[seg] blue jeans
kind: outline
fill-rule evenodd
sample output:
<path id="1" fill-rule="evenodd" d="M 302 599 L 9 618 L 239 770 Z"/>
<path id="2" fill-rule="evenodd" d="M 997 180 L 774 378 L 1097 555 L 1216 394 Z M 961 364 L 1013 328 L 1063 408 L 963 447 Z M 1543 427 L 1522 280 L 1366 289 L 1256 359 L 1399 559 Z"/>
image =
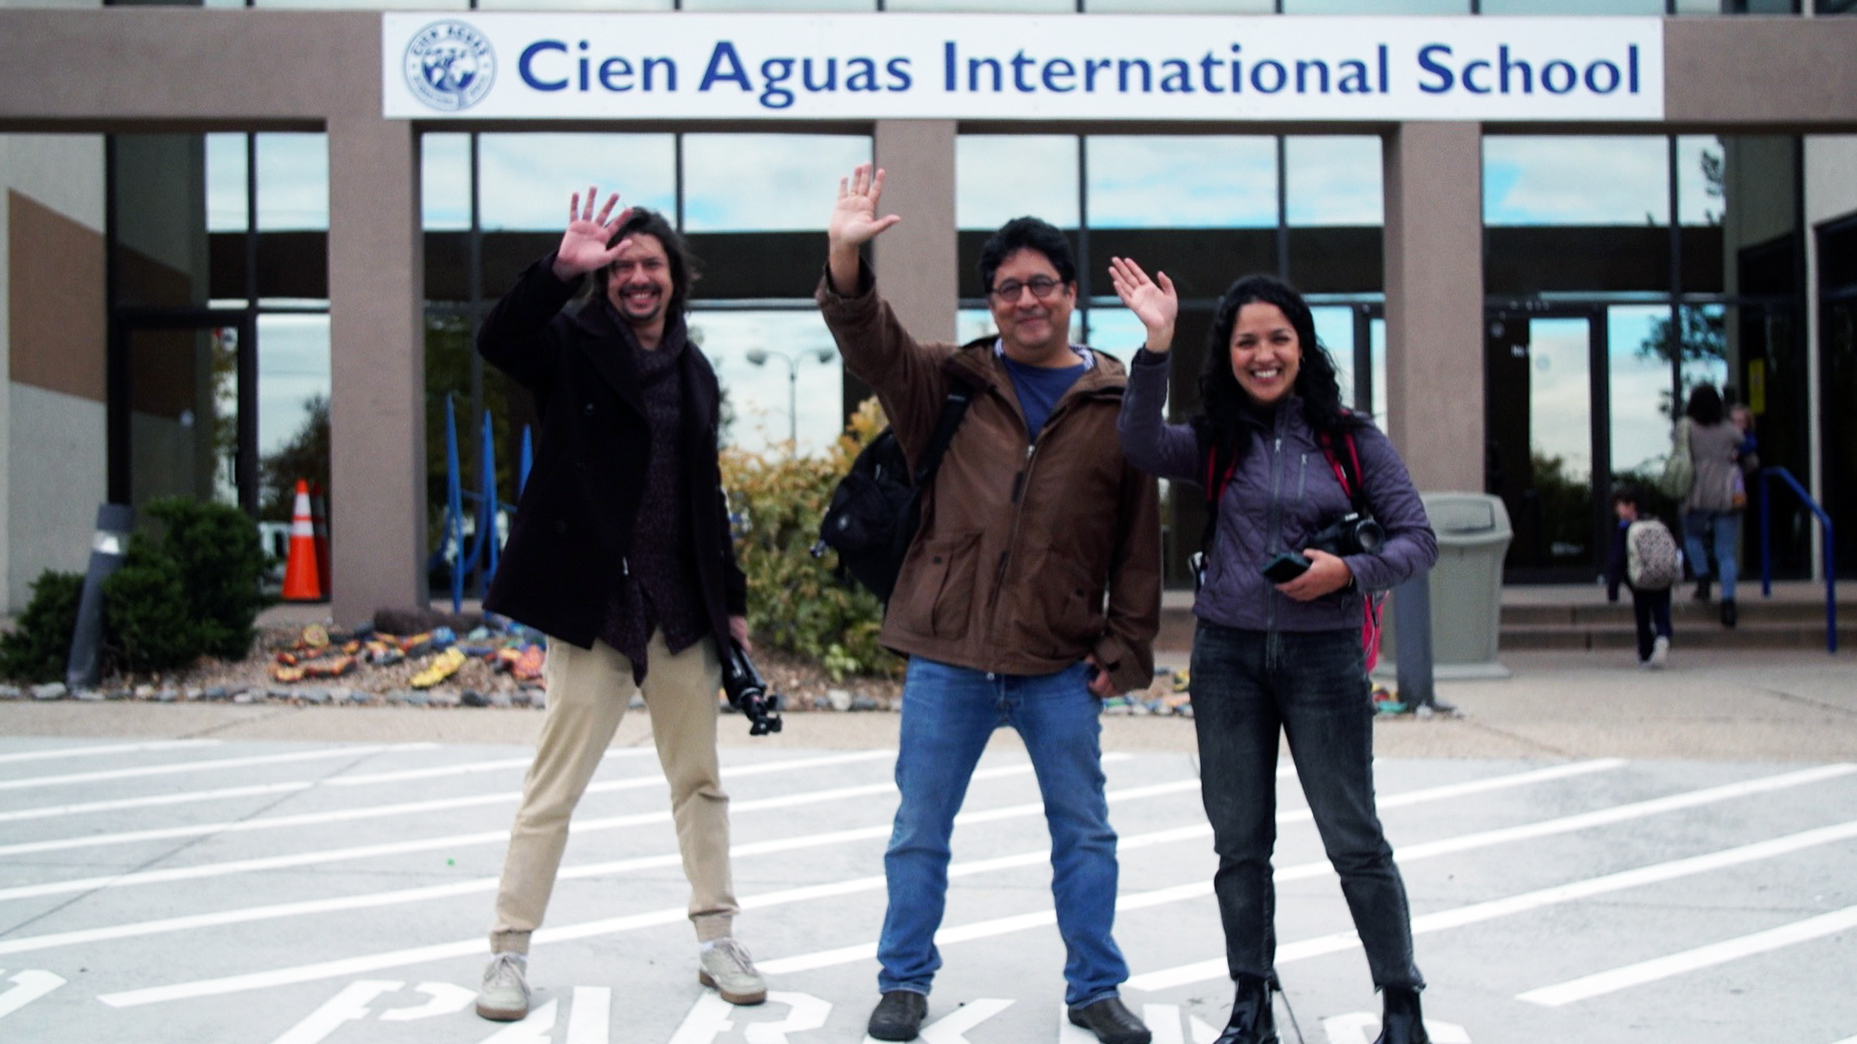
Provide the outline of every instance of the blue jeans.
<path id="1" fill-rule="evenodd" d="M 1691 511 L 1683 516 L 1683 530 L 1686 553 L 1693 574 L 1699 581 L 1711 576 L 1709 553 L 1711 543 L 1720 586 L 1720 597 L 1724 600 L 1734 600 L 1737 575 L 1738 536 L 1740 525 L 1740 511 Z M 1711 538 L 1705 545 L 1705 537 Z"/>
<path id="2" fill-rule="evenodd" d="M 1201 763 L 1202 794 L 1220 863 L 1213 882 L 1225 933 L 1229 973 L 1263 978 L 1273 975 L 1275 948 L 1272 854 L 1276 833 L 1276 773 L 1280 732 L 1285 734 L 1328 858 L 1336 870 L 1376 987 L 1422 988 L 1424 982 L 1414 962 L 1407 895 L 1376 815 L 1372 771 L 1373 710 L 1359 631 L 1269 632 L 1228 628 L 1200 620 L 1191 659 L 1191 698 Z"/>
<path id="3" fill-rule="evenodd" d="M 1044 676 L 1002 675 L 911 657 L 907 671 L 895 781 L 902 797 L 885 860 L 888 906 L 878 948 L 880 989 L 927 993 L 941 960 L 933 939 L 944 914 L 952 826 L 972 774 L 993 730 L 1005 724 L 1016 729 L 1026 745 L 1040 789 L 1052 844 L 1053 890 L 1058 928 L 1066 947 L 1066 1003 L 1076 1007 L 1116 994 L 1129 969 L 1112 936 L 1118 881 L 1115 834 L 1109 825 L 1100 758 L 1100 702 L 1087 691 L 1084 664 Z"/>

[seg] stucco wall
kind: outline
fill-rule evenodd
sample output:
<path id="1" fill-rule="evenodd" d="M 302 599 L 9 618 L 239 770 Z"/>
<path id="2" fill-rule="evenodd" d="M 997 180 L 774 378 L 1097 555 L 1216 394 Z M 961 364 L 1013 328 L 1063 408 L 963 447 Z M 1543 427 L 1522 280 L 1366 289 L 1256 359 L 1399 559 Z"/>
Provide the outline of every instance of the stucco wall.
<path id="1" fill-rule="evenodd" d="M 44 557 L 49 544 L 42 529 L 35 540 L 25 536 L 47 522 L 46 496 L 89 505 L 81 509 L 83 533 L 94 523 L 94 507 L 106 494 L 107 458 L 101 395 L 86 404 L 94 416 L 88 423 L 65 417 L 77 429 L 94 426 L 94 439 L 72 439 L 64 445 L 83 456 L 61 461 L 39 439 L 40 389 L 14 384 L 13 340 L 15 323 L 30 305 L 12 300 L 16 258 L 30 257 L 34 243 L 15 242 L 13 194 L 23 197 L 19 209 L 50 213 L 74 237 L 94 237 L 95 255 L 100 261 L 104 222 L 103 140 L 99 135 L 0 135 L 0 376 L 6 379 L 0 386 L 0 596 L 6 600 L 0 611 L 15 613 L 25 605 L 31 580 L 46 568 L 71 568 L 68 554 Z M 103 313 L 94 309 L 83 324 L 98 360 L 102 358 Z M 103 270 L 98 263 L 90 283 L 71 299 L 103 298 Z M 64 517 L 66 505 L 50 505 L 52 516 Z M 50 461 L 63 465 L 56 476 L 46 475 Z M 66 394 L 55 398 L 82 402 L 86 398 Z M 29 371 L 34 360 L 20 360 Z M 48 315 L 39 308 L 31 318 Z M 87 549 L 76 565 L 81 570 Z"/>
<path id="2" fill-rule="evenodd" d="M 10 440 L 17 451 L 9 461 L 11 504 L 6 541 L 12 565 L 5 593 L 15 612 L 29 599 L 31 581 L 47 568 L 83 573 L 87 564 L 97 508 L 105 496 L 107 476 L 106 408 L 101 402 L 17 383 L 10 384 Z"/>

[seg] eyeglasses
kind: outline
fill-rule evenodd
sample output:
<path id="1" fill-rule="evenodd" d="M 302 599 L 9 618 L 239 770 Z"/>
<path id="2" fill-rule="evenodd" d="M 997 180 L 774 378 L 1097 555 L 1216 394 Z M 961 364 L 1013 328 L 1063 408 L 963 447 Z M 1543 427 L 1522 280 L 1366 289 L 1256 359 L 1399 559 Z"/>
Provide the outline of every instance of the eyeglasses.
<path id="1" fill-rule="evenodd" d="M 1065 285 L 1061 282 L 1042 276 L 1038 276 L 1029 281 L 1008 280 L 993 288 L 989 293 L 1004 302 L 1013 302 L 1019 299 L 1023 290 L 1030 289 L 1034 298 L 1041 301 L 1049 299 Z"/>

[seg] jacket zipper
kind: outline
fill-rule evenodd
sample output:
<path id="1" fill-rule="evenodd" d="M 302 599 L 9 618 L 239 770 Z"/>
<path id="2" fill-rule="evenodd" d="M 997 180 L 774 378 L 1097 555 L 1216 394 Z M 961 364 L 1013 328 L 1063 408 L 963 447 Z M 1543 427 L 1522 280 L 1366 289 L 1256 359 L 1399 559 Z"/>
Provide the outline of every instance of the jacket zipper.
<path id="1" fill-rule="evenodd" d="M 1017 546 L 1023 514 L 1022 507 L 1024 492 L 1029 486 L 1038 448 L 1044 433 L 1052 431 L 1054 422 L 1075 408 L 1074 403 L 1086 396 L 1095 396 L 1095 390 L 1077 395 L 1074 390 L 1062 397 L 1048 416 L 1038 438 L 1028 438 L 1026 453 L 1021 469 L 1015 476 L 1010 503 L 1012 514 L 1008 543 L 999 556 L 994 580 L 988 601 L 989 632 L 997 625 L 997 608 L 1009 566 L 1012 549 Z"/>
<path id="2" fill-rule="evenodd" d="M 1021 497 L 1029 481 L 1038 443 L 1034 440 L 1028 444 L 1022 467 L 1015 476 L 1010 501 L 1010 508 L 1013 514 L 1008 544 L 1000 553 L 996 568 L 996 574 L 989 597 L 989 617 L 996 610 L 1005 579 L 1012 549 L 1017 543 L 1021 518 Z"/>
<path id="3" fill-rule="evenodd" d="M 1281 533 L 1282 502 L 1282 410 L 1279 408 L 1272 439 L 1270 464 L 1272 480 L 1268 514 L 1268 529 L 1267 552 L 1288 550 L 1283 545 Z M 1281 594 L 1269 585 L 1269 596 L 1266 601 L 1266 633 L 1274 633 L 1276 610 Z"/>

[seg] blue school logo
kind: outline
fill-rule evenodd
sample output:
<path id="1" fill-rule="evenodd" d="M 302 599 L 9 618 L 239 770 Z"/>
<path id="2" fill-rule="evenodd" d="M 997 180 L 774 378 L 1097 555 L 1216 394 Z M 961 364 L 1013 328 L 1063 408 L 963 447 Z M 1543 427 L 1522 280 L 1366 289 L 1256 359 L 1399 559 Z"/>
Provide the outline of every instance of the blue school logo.
<path id="1" fill-rule="evenodd" d="M 481 100 L 488 92 L 494 80 L 496 65 L 494 52 L 487 38 L 471 25 L 458 21 L 447 20 L 431 24 L 415 35 L 406 50 L 403 68 L 406 81 L 413 94 L 429 107 L 444 112 L 462 111 Z"/>

